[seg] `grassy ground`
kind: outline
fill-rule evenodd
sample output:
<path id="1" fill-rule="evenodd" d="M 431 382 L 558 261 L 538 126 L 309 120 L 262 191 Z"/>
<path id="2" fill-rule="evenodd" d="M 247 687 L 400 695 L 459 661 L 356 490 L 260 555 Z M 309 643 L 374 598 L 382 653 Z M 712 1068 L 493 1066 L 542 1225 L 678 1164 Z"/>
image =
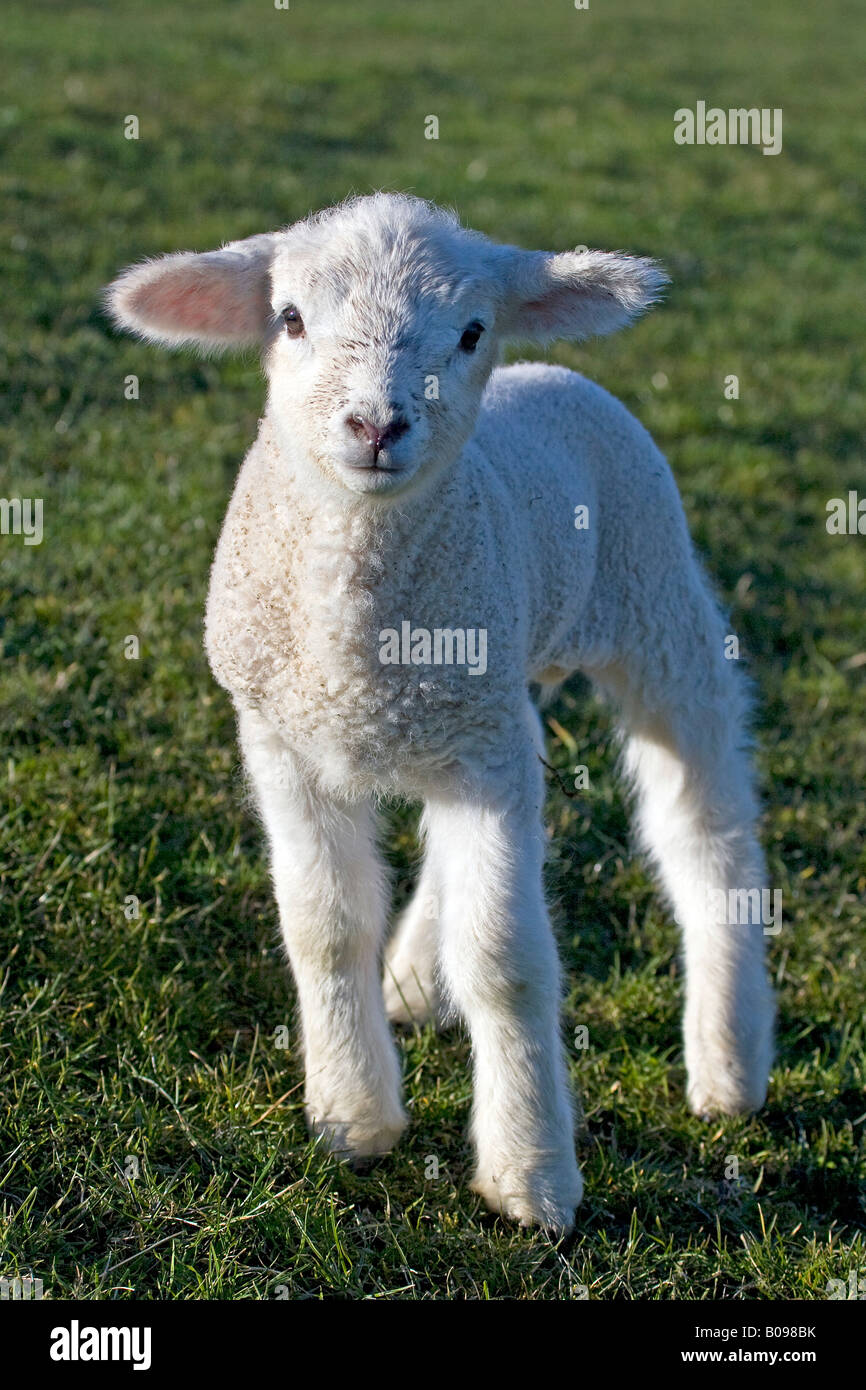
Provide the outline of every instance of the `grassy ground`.
<path id="1" fill-rule="evenodd" d="M 2 1006 L 0 1274 L 32 1272 L 55 1298 L 494 1297 L 689 1298 L 824 1297 L 827 1280 L 865 1271 L 864 1228 L 865 657 L 863 606 L 866 538 L 827 535 L 825 503 L 862 483 L 863 47 L 857 0 L 807 5 L 616 0 L 578 12 L 565 0 L 530 5 L 444 0 L 432 5 L 246 0 L 206 5 L 9 3 L 4 10 L 7 81 L 1 111 L 6 401 L 0 426 L 5 495 L 44 498 L 43 544 L 0 536 L 2 767 Z M 263 390 L 255 361 L 212 364 L 115 339 L 98 311 L 99 287 L 131 259 L 177 248 L 205 249 L 375 186 L 403 188 L 456 205 L 466 220 L 502 239 L 561 249 L 579 242 L 659 255 L 673 274 L 669 302 L 626 336 L 548 354 L 595 377 L 633 407 L 670 455 L 698 541 L 726 601 L 760 694 L 759 737 L 772 882 L 784 890 L 785 926 L 770 948 L 780 1000 L 778 1055 L 768 1108 L 757 1118 L 705 1126 L 685 1112 L 678 1030 L 680 984 L 673 928 L 632 851 L 605 716 L 575 687 L 552 712 L 569 737 L 550 736 L 555 766 L 589 765 L 592 789 L 575 801 L 550 781 L 551 885 L 568 972 L 567 1035 L 586 1024 L 591 1046 L 571 1054 L 586 1113 L 580 1147 L 589 1190 L 570 1250 L 501 1226 L 469 1194 L 467 1041 L 420 1031 L 402 1043 L 413 1125 L 400 1150 L 364 1177 L 340 1169 L 305 1140 L 290 981 L 280 955 L 260 836 L 243 802 L 229 702 L 210 680 L 200 645 L 207 567 L 237 465 L 254 430 Z M 674 146 L 673 111 L 697 102 L 784 108 L 784 152 Z M 387 844 L 400 900 L 414 871 L 414 818 L 395 810 Z M 122 138 L 126 115 L 139 116 L 140 140 Z M 140 377 L 140 400 L 123 399 L 128 374 Z M 140 637 L 140 660 L 124 659 L 127 635 Z M 439 141 L 423 138 L 428 114 L 440 118 Z M 723 398 L 727 375 L 739 376 L 739 400 Z"/>

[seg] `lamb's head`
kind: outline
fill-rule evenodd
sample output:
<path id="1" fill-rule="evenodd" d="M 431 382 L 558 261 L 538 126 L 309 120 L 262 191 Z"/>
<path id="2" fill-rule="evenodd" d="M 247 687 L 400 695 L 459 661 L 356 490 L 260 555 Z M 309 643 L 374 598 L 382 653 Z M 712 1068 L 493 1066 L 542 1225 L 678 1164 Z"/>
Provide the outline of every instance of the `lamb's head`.
<path id="1" fill-rule="evenodd" d="M 484 386 L 506 340 L 545 341 L 607 333 L 623 325 L 654 300 L 665 278 L 652 261 L 581 249 L 553 255 L 500 245 L 462 227 L 451 213 L 405 195 L 379 194 L 356 199 L 272 234 L 252 237 L 210 253 L 173 255 L 130 269 L 109 287 L 108 306 L 118 324 L 169 346 L 192 342 L 210 350 L 254 344 L 262 346 L 269 382 L 269 412 L 288 458 L 343 488 L 383 499 L 436 477 L 456 459 L 473 429 Z"/>

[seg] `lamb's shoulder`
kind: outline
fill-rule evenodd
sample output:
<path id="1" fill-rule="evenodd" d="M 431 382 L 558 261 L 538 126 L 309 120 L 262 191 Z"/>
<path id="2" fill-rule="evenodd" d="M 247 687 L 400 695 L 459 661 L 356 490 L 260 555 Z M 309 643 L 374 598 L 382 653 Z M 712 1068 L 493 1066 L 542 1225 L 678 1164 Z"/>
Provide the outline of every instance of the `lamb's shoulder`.
<path id="1" fill-rule="evenodd" d="M 570 526 L 585 520 L 587 540 L 594 536 L 598 548 L 619 552 L 626 532 L 655 519 L 661 533 L 679 512 L 678 492 L 667 462 L 646 429 L 621 401 L 592 381 L 564 367 L 522 361 L 494 372 L 484 397 L 475 438 L 480 448 L 493 459 L 511 495 L 532 514 L 535 534 L 543 533 L 543 545 L 558 559 L 571 558 Z"/>
<path id="2" fill-rule="evenodd" d="M 560 479 L 571 481 L 577 472 L 592 476 L 613 457 L 629 458 L 643 456 L 654 448 L 650 435 L 624 404 L 602 387 L 577 372 L 558 365 L 535 362 L 520 362 L 494 370 L 483 397 L 476 438 L 485 450 L 499 457 L 505 466 L 515 457 L 525 463 L 528 454 L 543 462 L 549 482 L 553 485 Z"/>
<path id="3" fill-rule="evenodd" d="M 281 655 L 274 641 L 275 620 L 280 609 L 285 610 L 289 592 L 279 576 L 286 573 L 286 560 L 297 540 L 297 518 L 290 518 L 290 526 L 280 545 L 273 503 L 269 495 L 269 463 L 266 436 L 262 430 L 244 459 L 224 518 L 211 569 L 205 616 L 205 647 L 214 678 L 242 705 L 257 707 Z M 291 622 L 287 611 L 281 647 L 290 642 Z"/>

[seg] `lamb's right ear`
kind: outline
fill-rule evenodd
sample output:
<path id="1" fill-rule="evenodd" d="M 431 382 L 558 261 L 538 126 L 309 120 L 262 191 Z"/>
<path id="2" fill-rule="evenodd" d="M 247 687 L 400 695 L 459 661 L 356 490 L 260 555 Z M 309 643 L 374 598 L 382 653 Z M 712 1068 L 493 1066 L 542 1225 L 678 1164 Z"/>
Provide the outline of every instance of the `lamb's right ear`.
<path id="1" fill-rule="evenodd" d="M 211 350 L 259 344 L 264 338 L 271 315 L 269 271 L 275 237 L 261 234 L 229 245 L 218 251 L 167 255 L 129 268 L 108 287 L 105 297 L 107 309 L 116 324 L 154 342 L 171 346 L 192 343 Z"/>

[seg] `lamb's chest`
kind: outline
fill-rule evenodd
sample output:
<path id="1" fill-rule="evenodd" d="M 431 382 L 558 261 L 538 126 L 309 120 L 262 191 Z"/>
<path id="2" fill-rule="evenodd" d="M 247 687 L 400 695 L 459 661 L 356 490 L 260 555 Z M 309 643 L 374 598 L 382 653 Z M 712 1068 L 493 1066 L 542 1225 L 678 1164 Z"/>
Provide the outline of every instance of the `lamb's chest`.
<path id="1" fill-rule="evenodd" d="M 394 629 L 374 623 L 355 627 L 349 621 L 341 638 L 321 645 L 314 627 L 307 635 L 308 640 L 294 643 L 296 659 L 288 661 L 269 684 L 261 708 L 297 752 L 340 780 L 370 777 L 383 787 L 398 777 L 400 769 L 410 763 L 440 763 L 453 757 L 478 706 L 467 665 L 422 660 L 427 654 L 423 631 L 414 627 L 414 649 L 394 638 Z M 444 655 L 448 649 L 443 638 L 439 650 L 431 646 L 431 656 Z M 460 650 L 456 637 L 451 639 L 455 652 Z"/>
<path id="2" fill-rule="evenodd" d="M 252 501 L 242 496 L 228 519 L 213 572 L 209 599 L 207 646 L 214 673 L 240 706 L 257 708 L 293 749 L 337 782 L 369 781 L 371 786 L 393 786 L 402 767 L 451 763 L 484 706 L 496 701 L 495 661 L 488 662 L 488 642 L 498 652 L 501 677 L 504 632 L 489 633 L 485 603 L 459 576 L 430 569 L 429 552 L 411 552 L 418 535 L 395 536 L 396 521 L 381 536 L 367 517 L 305 516 L 285 507 L 259 509 L 254 545 L 250 544 Z"/>

